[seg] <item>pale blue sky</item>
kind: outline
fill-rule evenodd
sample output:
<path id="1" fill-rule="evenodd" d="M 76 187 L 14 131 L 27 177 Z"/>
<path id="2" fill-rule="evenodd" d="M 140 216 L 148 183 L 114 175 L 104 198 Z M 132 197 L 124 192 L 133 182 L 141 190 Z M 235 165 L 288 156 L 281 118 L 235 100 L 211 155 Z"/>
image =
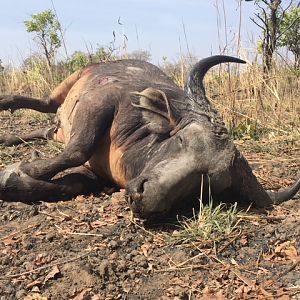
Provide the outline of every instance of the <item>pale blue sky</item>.
<path id="1" fill-rule="evenodd" d="M 216 2 L 221 10 L 223 1 L 219 0 L 104 0 L 88 0 L 84 1 L 64 0 L 52 0 L 63 28 L 66 30 L 65 37 L 68 53 L 72 53 L 76 50 L 84 50 L 92 45 L 94 49 L 99 45 L 108 45 L 113 39 L 112 31 L 115 31 L 117 36 L 116 44 L 121 45 L 123 32 L 128 38 L 127 51 L 140 50 L 138 49 L 151 51 L 153 63 L 157 63 L 164 56 L 171 60 L 176 59 L 181 54 L 187 54 L 187 46 L 184 35 L 183 23 L 185 27 L 189 49 L 192 54 L 201 57 L 219 53 L 220 40 L 218 36 Z M 29 19 L 31 14 L 38 13 L 46 9 L 52 8 L 51 0 L 10 0 L 1 2 L 0 21 L 0 58 L 5 63 L 12 61 L 17 65 L 27 56 L 37 50 L 31 35 L 26 32 L 23 21 Z M 253 3 L 246 3 L 242 1 L 242 36 L 243 48 L 251 52 L 255 46 L 254 42 L 258 35 L 258 28 L 250 21 L 249 16 L 253 16 L 254 10 Z M 239 0 L 224 0 L 226 13 L 228 38 L 230 45 L 228 54 L 236 54 L 232 46 L 236 43 L 236 35 L 238 31 L 239 17 Z M 224 29 L 222 29 L 221 45 L 225 44 Z M 118 24 L 119 16 L 123 25 Z M 223 17 L 223 11 L 219 12 Z"/>

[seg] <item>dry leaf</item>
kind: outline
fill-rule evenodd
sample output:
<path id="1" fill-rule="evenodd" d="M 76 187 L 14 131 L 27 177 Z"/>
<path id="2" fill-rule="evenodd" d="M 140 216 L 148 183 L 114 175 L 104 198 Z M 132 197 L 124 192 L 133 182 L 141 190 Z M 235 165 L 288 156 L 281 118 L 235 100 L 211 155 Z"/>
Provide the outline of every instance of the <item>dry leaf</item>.
<path id="1" fill-rule="evenodd" d="M 233 258 L 231 258 L 231 264 L 238 266 L 239 266 L 238 262 Z"/>
<path id="2" fill-rule="evenodd" d="M 3 244 L 6 246 L 8 246 L 19 242 L 19 239 L 9 238 L 2 240 Z"/>
<path id="3" fill-rule="evenodd" d="M 298 255 L 297 250 L 294 245 L 295 245 L 296 240 L 291 240 L 293 241 L 287 241 L 275 247 L 275 252 L 277 255 L 282 257 L 294 261 L 292 262 L 296 262 L 298 258 Z"/>
<path id="4" fill-rule="evenodd" d="M 26 288 L 29 289 L 35 286 L 37 286 L 42 285 L 44 281 L 42 277 L 39 278 L 28 284 L 27 284 Z"/>
<path id="5" fill-rule="evenodd" d="M 244 246 L 248 245 L 248 240 L 246 236 L 244 236 L 240 239 L 240 243 L 243 247 Z"/>
<path id="6" fill-rule="evenodd" d="M 38 286 L 34 286 L 31 291 L 35 293 L 40 293 L 40 290 Z"/>
<path id="7" fill-rule="evenodd" d="M 70 299 L 74 300 L 83 300 L 85 296 L 86 293 L 92 290 L 91 288 L 85 288 L 79 292 L 75 295 L 74 296 L 74 297 Z"/>
<path id="8" fill-rule="evenodd" d="M 75 200 L 76 201 L 81 202 L 85 202 L 86 201 L 86 197 L 81 195 L 80 195 L 76 197 Z"/>
<path id="9" fill-rule="evenodd" d="M 141 246 L 141 250 L 144 256 L 147 257 L 148 257 L 148 256 L 152 251 L 152 247 L 150 243 L 145 243 Z"/>
<path id="10" fill-rule="evenodd" d="M 25 296 L 23 300 L 48 300 L 48 298 L 38 293 L 32 293 L 30 294 L 26 296 Z"/>
<path id="11" fill-rule="evenodd" d="M 125 286 L 124 288 L 123 286 L 123 291 L 127 294 L 130 292 L 131 288 L 130 286 Z"/>
<path id="12" fill-rule="evenodd" d="M 163 246 L 165 245 L 165 240 L 162 234 L 155 234 L 153 238 L 153 243 L 154 245 Z"/>
<path id="13" fill-rule="evenodd" d="M 263 254 L 263 259 L 267 261 L 271 261 L 275 256 L 274 252 L 273 254 Z"/>
<path id="14" fill-rule="evenodd" d="M 57 265 L 56 265 L 54 266 L 53 266 L 52 270 L 47 274 L 43 282 L 44 285 L 49 279 L 54 279 L 57 274 L 60 274 L 60 271 Z"/>

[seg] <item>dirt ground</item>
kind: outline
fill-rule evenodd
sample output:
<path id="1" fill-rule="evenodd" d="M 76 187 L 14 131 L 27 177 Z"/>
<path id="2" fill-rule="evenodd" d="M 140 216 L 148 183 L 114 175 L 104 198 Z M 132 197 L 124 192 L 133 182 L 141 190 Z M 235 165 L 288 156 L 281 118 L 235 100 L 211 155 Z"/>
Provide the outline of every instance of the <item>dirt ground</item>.
<path id="1" fill-rule="evenodd" d="M 51 203 L 42 202 L 38 204 L 28 205 L 21 203 L 7 203 L 0 200 L 0 300 L 27 299 L 74 299 L 78 300 L 99 299 L 283 299 L 300 299 L 300 201 L 290 201 L 267 211 L 250 211 L 234 232 L 216 244 L 212 241 L 198 241 L 188 245 L 176 242 L 173 237 L 175 232 L 179 230 L 177 220 L 168 220 L 163 224 L 144 225 L 133 219 L 124 199 L 124 191 L 108 191 L 88 196 L 80 196 L 70 201 Z M 275 138 L 270 142 L 239 141 L 238 146 L 249 160 L 261 182 L 267 187 L 276 189 L 291 184 L 299 172 L 300 158 L 300 142 Z M 8 148 L 0 147 L 0 167 L 30 156 L 31 150 L 36 149 L 46 157 L 53 155 L 59 150 L 54 144 L 38 141 L 33 143 Z M 3 112 L 0 115 L 0 133 L 28 131 L 46 124 L 45 120 L 20 118 Z"/>

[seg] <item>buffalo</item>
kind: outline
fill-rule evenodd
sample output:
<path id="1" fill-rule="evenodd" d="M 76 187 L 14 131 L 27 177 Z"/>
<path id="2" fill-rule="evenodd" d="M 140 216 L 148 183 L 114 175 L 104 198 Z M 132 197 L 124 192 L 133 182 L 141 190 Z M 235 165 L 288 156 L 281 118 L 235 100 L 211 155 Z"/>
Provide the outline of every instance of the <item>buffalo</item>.
<path id="1" fill-rule="evenodd" d="M 237 149 L 231 139 L 224 123 L 206 96 L 203 79 L 208 70 L 215 65 L 226 62 L 245 63 L 242 59 L 219 55 L 206 58 L 196 63 L 189 74 L 183 91 L 163 72 L 157 67 L 147 62 L 136 60 L 121 60 L 91 65 L 70 75 L 55 89 L 47 99 L 38 99 L 16 95 L 0 95 L 0 110 L 12 110 L 27 108 L 46 113 L 56 113 L 56 119 L 53 126 L 35 131 L 20 137 L 8 134 L 0 137 L 0 143 L 9 146 L 36 138 L 53 139 L 65 144 L 64 150 L 55 157 L 47 159 L 36 159 L 11 165 L 0 172 L 0 199 L 7 201 L 21 201 L 56 200 L 81 194 L 107 183 L 112 183 L 126 190 L 128 203 L 134 214 L 141 218 L 148 219 L 164 216 L 175 207 L 199 195 L 201 180 L 204 188 L 203 193 L 210 193 L 215 200 L 231 199 L 240 203 L 252 203 L 258 207 L 265 207 L 291 199 L 300 190 L 300 178 L 290 187 L 280 192 L 266 191 L 258 181 L 244 157 Z"/>

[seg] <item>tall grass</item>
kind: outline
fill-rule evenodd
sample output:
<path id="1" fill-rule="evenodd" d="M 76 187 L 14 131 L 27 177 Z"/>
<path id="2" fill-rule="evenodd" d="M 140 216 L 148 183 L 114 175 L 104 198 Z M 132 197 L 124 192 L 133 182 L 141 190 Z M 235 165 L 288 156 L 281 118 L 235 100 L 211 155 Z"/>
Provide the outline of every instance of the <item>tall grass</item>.
<path id="1" fill-rule="evenodd" d="M 252 138 L 259 138 L 262 134 L 269 134 L 299 135 L 300 121 L 300 104 L 299 97 L 300 77 L 296 75 L 285 65 L 278 63 L 274 65 L 273 72 L 267 79 L 258 63 L 250 63 L 245 66 L 230 65 L 230 69 L 227 65 L 222 65 L 213 69 L 207 74 L 205 81 L 207 96 L 222 116 L 231 131 L 233 136 L 237 138 L 248 136 Z M 9 67 L 0 73 L 0 94 L 19 94 L 42 98 L 47 97 L 58 83 L 71 73 L 70 65 L 61 63 L 52 69 L 48 67 L 44 60 L 35 58 L 34 60 L 24 62 L 24 66 L 19 68 Z M 182 88 L 189 70 L 196 58 L 182 58 L 176 62 L 170 63 L 166 59 L 160 67 Z"/>
<path id="2" fill-rule="evenodd" d="M 207 96 L 211 102 L 217 109 L 230 129 L 233 136 L 237 138 L 245 136 L 252 138 L 258 138 L 262 135 L 270 133 L 273 135 L 282 134 L 293 134 L 299 135 L 300 121 L 300 104 L 299 97 L 300 77 L 287 65 L 279 62 L 274 64 L 272 73 L 268 77 L 263 73 L 262 66 L 257 63 L 249 63 L 245 66 L 228 65 L 221 65 L 212 69 L 205 78 L 205 83 Z M 166 63 L 161 67 L 170 75 L 179 86 L 183 87 L 191 64 L 184 58 L 173 64 Z"/>

